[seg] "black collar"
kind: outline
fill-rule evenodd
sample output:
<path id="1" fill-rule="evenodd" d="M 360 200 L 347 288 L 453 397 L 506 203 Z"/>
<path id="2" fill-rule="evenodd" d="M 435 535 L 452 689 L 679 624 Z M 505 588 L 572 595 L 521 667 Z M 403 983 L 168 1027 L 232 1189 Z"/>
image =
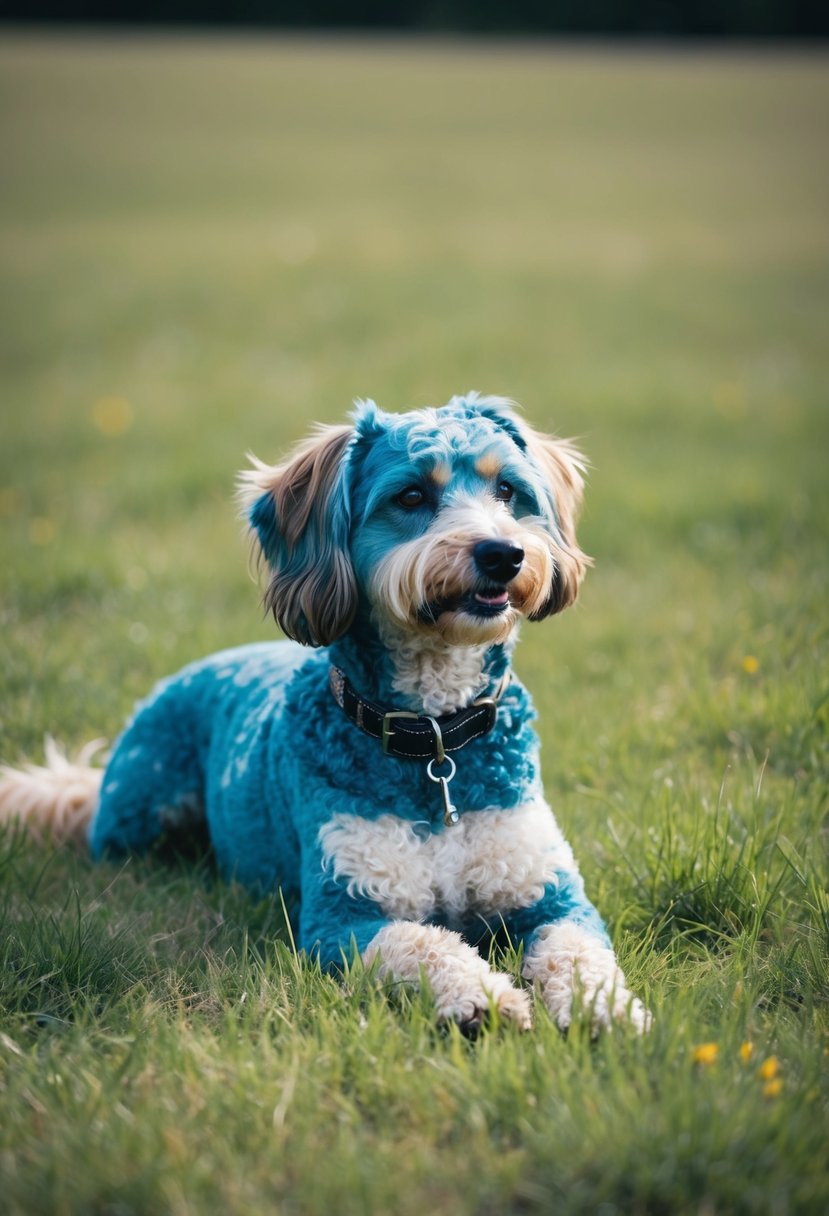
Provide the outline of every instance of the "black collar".
<path id="1" fill-rule="evenodd" d="M 494 698 L 481 698 L 465 709 L 437 718 L 387 708 L 361 697 L 341 670 L 333 665 L 329 672 L 329 682 L 333 696 L 351 722 L 372 737 L 382 740 L 384 753 L 400 758 L 442 761 L 445 753 L 459 750 L 472 740 L 489 732 L 495 724 L 497 717 L 497 704 Z"/>

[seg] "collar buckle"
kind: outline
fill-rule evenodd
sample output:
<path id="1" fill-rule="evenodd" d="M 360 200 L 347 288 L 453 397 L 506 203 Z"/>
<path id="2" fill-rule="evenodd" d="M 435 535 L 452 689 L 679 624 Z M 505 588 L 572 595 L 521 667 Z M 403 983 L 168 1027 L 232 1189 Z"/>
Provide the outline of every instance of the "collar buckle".
<path id="1" fill-rule="evenodd" d="M 384 714 L 382 722 L 382 732 L 381 736 L 383 753 L 387 755 L 391 754 L 391 747 L 394 736 L 394 732 L 392 720 L 401 718 L 410 719 L 417 719 L 419 715 L 411 711 L 389 711 Z"/>

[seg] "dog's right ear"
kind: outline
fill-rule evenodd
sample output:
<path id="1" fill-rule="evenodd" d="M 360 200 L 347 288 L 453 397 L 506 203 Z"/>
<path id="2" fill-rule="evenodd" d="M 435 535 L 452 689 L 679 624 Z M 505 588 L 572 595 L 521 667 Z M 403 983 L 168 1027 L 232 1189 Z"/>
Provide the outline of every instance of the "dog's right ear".
<path id="1" fill-rule="evenodd" d="M 320 426 L 309 440 L 298 447 L 283 465 L 269 466 L 249 455 L 253 467 L 240 473 L 238 492 L 261 555 L 271 575 L 263 600 L 285 634 L 301 643 L 315 646 L 326 645 L 346 633 L 357 607 L 357 587 L 348 554 L 350 508 L 347 481 L 347 450 L 354 433 L 349 426 Z"/>

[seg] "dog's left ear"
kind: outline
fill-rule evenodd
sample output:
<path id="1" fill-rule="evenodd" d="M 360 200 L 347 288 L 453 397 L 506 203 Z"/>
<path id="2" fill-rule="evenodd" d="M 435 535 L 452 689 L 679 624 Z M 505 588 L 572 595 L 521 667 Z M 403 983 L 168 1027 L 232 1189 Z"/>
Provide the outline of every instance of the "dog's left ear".
<path id="1" fill-rule="evenodd" d="M 325 646 L 346 632 L 357 608 L 357 587 L 348 554 L 350 510 L 347 480 L 347 450 L 355 432 L 348 426 L 322 426 L 281 465 L 269 466 L 250 456 L 253 467 L 240 475 L 240 498 L 271 577 L 263 600 L 286 635 L 306 645 Z"/>
<path id="2" fill-rule="evenodd" d="M 529 619 L 538 620 L 561 611 L 576 600 L 581 582 L 592 560 L 578 546 L 575 528 L 583 497 L 586 460 L 572 442 L 541 434 L 522 424 L 521 429 L 525 439 L 529 457 L 539 468 L 544 478 L 552 521 L 553 555 L 556 567 L 550 595 L 542 608 Z"/>

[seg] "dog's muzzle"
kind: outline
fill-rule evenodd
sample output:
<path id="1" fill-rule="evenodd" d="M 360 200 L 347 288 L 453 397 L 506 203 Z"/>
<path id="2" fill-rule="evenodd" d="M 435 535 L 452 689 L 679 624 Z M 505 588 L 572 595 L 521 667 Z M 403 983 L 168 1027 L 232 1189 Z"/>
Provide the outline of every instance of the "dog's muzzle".
<path id="1" fill-rule="evenodd" d="M 514 579 L 520 571 L 524 560 L 524 550 L 509 540 L 486 539 L 477 543 L 472 550 L 473 561 L 478 572 L 485 578 L 500 585 L 504 586 Z"/>

